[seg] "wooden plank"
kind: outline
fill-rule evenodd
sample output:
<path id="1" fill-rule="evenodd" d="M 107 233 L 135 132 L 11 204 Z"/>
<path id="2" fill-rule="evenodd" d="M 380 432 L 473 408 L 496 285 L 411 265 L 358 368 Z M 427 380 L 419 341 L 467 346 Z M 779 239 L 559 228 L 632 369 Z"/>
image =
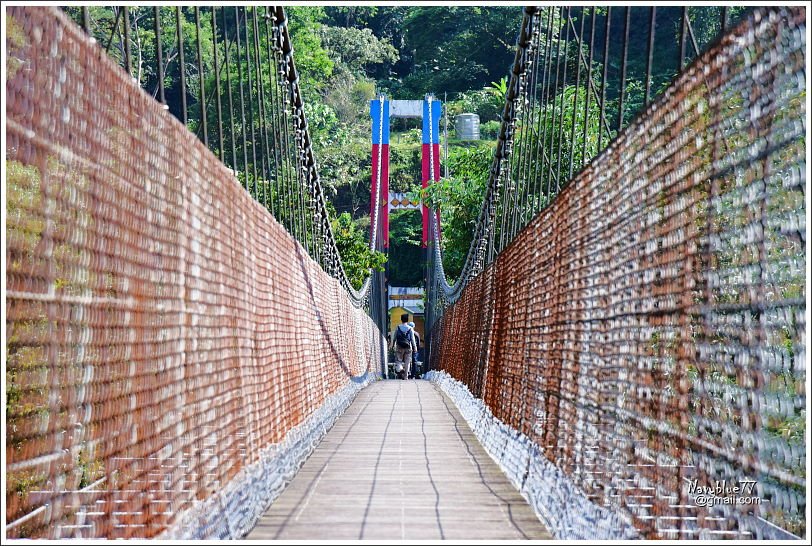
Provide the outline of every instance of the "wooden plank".
<path id="1" fill-rule="evenodd" d="M 393 539 L 397 540 L 440 539 L 470 540 L 553 539 L 526 502 L 480 445 L 452 402 L 434 384 L 419 380 L 388 380 L 378 382 L 364 389 L 319 445 L 290 484 L 246 538 L 263 540 L 324 539 Z"/>

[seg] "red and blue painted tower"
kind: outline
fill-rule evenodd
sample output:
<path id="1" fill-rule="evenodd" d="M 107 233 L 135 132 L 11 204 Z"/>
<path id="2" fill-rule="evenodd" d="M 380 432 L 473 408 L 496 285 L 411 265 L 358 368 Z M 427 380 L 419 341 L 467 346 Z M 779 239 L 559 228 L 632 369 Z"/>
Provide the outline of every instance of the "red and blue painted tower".
<path id="1" fill-rule="evenodd" d="M 388 187 L 389 177 L 389 162 L 390 102 L 384 96 L 370 102 L 370 113 L 372 120 L 372 158 L 371 173 L 372 179 L 370 220 L 375 219 L 375 198 L 376 192 L 379 197 L 377 201 L 378 205 L 378 215 L 382 229 L 382 248 L 389 248 L 389 225 L 388 211 L 389 191 Z M 377 229 L 373 222 L 370 229 Z"/>
<path id="2" fill-rule="evenodd" d="M 428 187 L 429 183 L 439 181 L 440 175 L 439 121 L 442 107 L 441 101 L 435 100 L 431 95 L 427 95 L 423 103 L 422 153 L 422 188 Z M 422 239 L 422 247 L 426 248 L 429 231 L 429 209 L 424 205 L 422 209 L 423 222 Z"/>
<path id="3" fill-rule="evenodd" d="M 433 96 L 427 95 L 423 101 L 415 100 L 388 100 L 382 96 L 370 102 L 370 115 L 372 119 L 372 155 L 370 229 L 376 230 L 375 211 L 376 194 L 378 206 L 377 216 L 380 220 L 382 244 L 380 248 L 389 249 L 389 144 L 390 117 L 413 118 L 422 117 L 422 187 L 426 188 L 432 181 L 438 181 L 440 177 L 439 121 L 442 109 L 442 101 L 435 100 Z M 427 247 L 429 228 L 429 212 L 427 207 L 421 205 L 423 225 L 421 247 Z M 439 221 L 439 210 L 436 219 Z"/>

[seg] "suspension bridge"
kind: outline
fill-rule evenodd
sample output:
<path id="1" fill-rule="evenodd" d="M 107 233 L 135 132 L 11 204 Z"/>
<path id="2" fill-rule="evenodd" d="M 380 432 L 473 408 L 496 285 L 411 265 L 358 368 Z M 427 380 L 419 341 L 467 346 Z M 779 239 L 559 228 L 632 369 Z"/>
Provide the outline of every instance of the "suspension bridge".
<path id="1" fill-rule="evenodd" d="M 157 62 L 154 86 L 143 90 L 133 78 L 130 8 L 115 8 L 109 41 L 94 37 L 88 10 L 15 6 L 6 9 L 5 528 L 7 538 L 222 538 L 467 539 L 792 538 L 807 535 L 806 432 L 806 8 L 757 8 L 733 25 L 721 7 L 719 35 L 707 49 L 699 46 L 687 7 L 680 10 L 674 79 L 660 92 L 652 88 L 652 56 L 674 33 L 658 25 L 658 7 L 517 7 L 518 35 L 493 162 L 462 274 L 450 280 L 444 270 L 439 214 L 425 211 L 428 373 L 418 381 L 386 381 L 386 279 L 372 270 L 359 288 L 348 279 L 332 227 L 309 130 L 285 12 L 281 7 L 152 8 Z M 180 67 L 200 65 L 195 78 L 181 69 L 178 95 L 164 88 L 162 18 L 175 19 Z M 386 169 L 373 167 L 370 249 L 385 247 Z M 424 183 L 439 179 L 440 150 L 434 134 L 424 136 Z M 627 71 L 634 53 L 646 55 L 642 100 L 633 104 Z M 214 51 L 214 76 L 202 78 L 201 48 Z M 631 9 L 649 10 L 649 28 L 630 28 Z M 424 129 L 433 133 L 438 113 L 429 99 Z M 373 166 L 385 165 L 383 139 L 373 145 Z M 193 12 L 196 34 L 184 38 L 182 20 Z M 184 39 L 196 43 L 198 57 L 184 59 Z M 197 104 L 188 103 L 187 85 L 198 85 Z M 382 126 L 386 99 L 372 101 Z M 115 35 L 122 47 L 117 59 L 108 54 Z"/>

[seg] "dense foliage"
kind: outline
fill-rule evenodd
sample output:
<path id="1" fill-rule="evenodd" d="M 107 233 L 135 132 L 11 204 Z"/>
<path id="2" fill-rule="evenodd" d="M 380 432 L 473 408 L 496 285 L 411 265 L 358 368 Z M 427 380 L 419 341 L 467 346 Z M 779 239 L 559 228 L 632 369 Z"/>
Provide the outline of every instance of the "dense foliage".
<path id="1" fill-rule="evenodd" d="M 353 222 L 349 213 L 342 213 L 336 217 L 332 219 L 332 228 L 344 266 L 347 275 L 350 281 L 356 288 L 360 288 L 367 276 L 369 268 L 378 271 L 383 271 L 383 267 L 386 260 L 385 254 L 378 252 L 370 252 L 364 228 Z"/>
<path id="2" fill-rule="evenodd" d="M 431 185 L 421 192 L 426 202 L 431 206 L 441 211 L 441 246 L 443 250 L 444 266 L 447 277 L 454 281 L 460 273 L 470 246 L 482 204 L 482 199 L 486 189 L 489 171 L 493 156 L 493 147 L 490 143 L 484 142 L 476 146 L 452 148 L 448 158 L 450 176 L 442 178 L 439 182 Z"/>

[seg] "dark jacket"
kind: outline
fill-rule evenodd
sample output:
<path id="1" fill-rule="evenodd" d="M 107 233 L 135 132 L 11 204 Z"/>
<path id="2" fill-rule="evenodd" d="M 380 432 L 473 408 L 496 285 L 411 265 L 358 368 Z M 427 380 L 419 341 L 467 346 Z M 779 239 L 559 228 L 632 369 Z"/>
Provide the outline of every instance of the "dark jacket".
<path id="1" fill-rule="evenodd" d="M 412 352 L 417 352 L 416 334 L 412 328 L 406 324 L 400 324 L 392 333 L 392 339 L 391 344 L 392 348 L 398 347 L 397 342 L 397 330 L 399 329 L 406 334 L 410 342 Z"/>

